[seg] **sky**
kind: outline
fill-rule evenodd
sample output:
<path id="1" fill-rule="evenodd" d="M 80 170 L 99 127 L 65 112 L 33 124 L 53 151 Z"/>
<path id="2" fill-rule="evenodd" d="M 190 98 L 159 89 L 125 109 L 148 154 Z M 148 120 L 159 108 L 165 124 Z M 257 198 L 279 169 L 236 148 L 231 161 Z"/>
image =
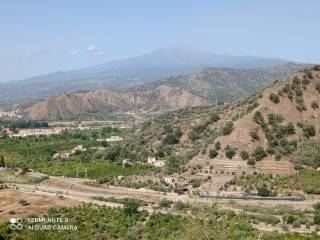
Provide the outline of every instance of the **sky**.
<path id="1" fill-rule="evenodd" d="M 0 81 L 17 80 L 52 72 L 70 70 L 143 54 L 164 46 L 181 46 L 216 53 L 236 55 L 249 55 L 265 57 L 276 57 L 294 61 L 316 63 L 320 63 L 320 27 L 319 0 L 261 0 L 257 1 L 249 0 L 146 0 L 81 0 L 56 0 L 52 1 L 34 0 L 23 1 L 19 0 L 2 0 L 0 7 Z"/>

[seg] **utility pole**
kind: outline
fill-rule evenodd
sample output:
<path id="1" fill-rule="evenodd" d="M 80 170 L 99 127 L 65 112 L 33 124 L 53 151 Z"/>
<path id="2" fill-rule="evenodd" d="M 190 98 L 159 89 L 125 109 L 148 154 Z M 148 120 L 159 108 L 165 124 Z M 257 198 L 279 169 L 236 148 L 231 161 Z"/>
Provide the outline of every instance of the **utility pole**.
<path id="1" fill-rule="evenodd" d="M 78 175 L 79 171 L 78 170 L 78 165 L 76 168 L 76 178 L 78 178 Z"/>

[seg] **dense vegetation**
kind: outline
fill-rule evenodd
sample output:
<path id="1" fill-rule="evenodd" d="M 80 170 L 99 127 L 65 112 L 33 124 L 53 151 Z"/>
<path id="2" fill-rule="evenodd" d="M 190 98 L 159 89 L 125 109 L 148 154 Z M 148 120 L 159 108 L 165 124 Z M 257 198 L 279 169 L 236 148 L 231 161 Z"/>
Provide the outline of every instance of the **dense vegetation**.
<path id="1" fill-rule="evenodd" d="M 125 168 L 121 166 L 120 162 L 115 161 L 111 153 L 101 160 L 93 158 L 95 151 L 92 147 L 97 148 L 101 147 L 105 148 L 111 152 L 115 148 L 114 145 L 96 141 L 97 138 L 108 137 L 114 134 L 122 134 L 119 129 L 105 128 L 100 130 L 76 131 L 57 135 L 21 138 L 8 138 L 0 140 L 0 154 L 4 157 L 6 166 L 12 168 L 19 167 L 26 171 L 33 169 L 47 174 L 60 176 L 77 177 L 85 177 L 97 179 L 103 179 L 110 180 L 119 175 L 125 176 L 142 173 L 152 169 L 148 166 L 139 164 L 134 164 L 133 166 Z M 77 145 L 83 145 L 87 148 L 87 152 L 71 155 L 70 159 L 53 159 L 54 152 L 63 151 L 69 151 Z"/>
<path id="2" fill-rule="evenodd" d="M 44 121 L 27 120 L 23 119 L 15 120 L 1 120 L 0 118 L 0 126 L 3 126 L 9 128 L 13 130 L 19 129 L 30 128 L 47 128 L 49 127 L 48 122 Z"/>
<path id="3" fill-rule="evenodd" d="M 250 211 L 262 211 L 262 209 L 246 209 L 247 213 L 236 214 L 230 210 L 219 209 L 216 204 L 206 207 L 192 207 L 191 212 L 192 217 L 188 217 L 178 214 L 150 213 L 138 210 L 139 203 L 128 201 L 123 209 L 91 205 L 84 205 L 67 209 L 49 209 L 47 216 L 51 218 L 59 217 L 68 218 L 68 225 L 73 225 L 77 227 L 77 230 L 47 231 L 38 231 L 25 229 L 13 231 L 9 231 L 9 223 L 0 223 L 0 239 L 16 239 L 27 240 L 44 239 L 48 240 L 65 239 L 76 239 L 109 240 L 116 239 L 131 240 L 150 239 L 161 240 L 170 239 L 187 240 L 191 239 L 204 240 L 210 239 L 219 240 L 238 240 L 259 239 L 267 240 L 276 239 L 309 239 L 320 239 L 316 234 L 302 235 L 281 234 L 276 232 L 265 233 L 261 234 L 249 224 L 261 222 L 272 225 L 279 224 L 280 219 L 272 214 L 281 215 L 282 219 L 288 224 L 303 224 L 310 221 L 304 214 L 296 210 L 281 207 L 273 209 L 273 212 L 259 213 L 251 214 Z M 22 224 L 29 226 L 33 226 L 37 224 L 33 223 L 28 223 L 25 219 Z M 313 222 L 317 222 L 317 212 L 318 206 L 315 206 L 316 212 Z M 53 223 L 45 223 L 49 225 L 53 225 Z"/>
<path id="4" fill-rule="evenodd" d="M 312 141 L 307 141 L 301 144 L 298 148 L 294 155 L 294 162 L 296 166 L 301 167 L 303 165 L 311 167 L 316 168 L 320 166 L 320 141 L 310 140 Z"/>
<path id="5" fill-rule="evenodd" d="M 251 190 L 258 190 L 258 195 L 266 197 L 269 196 L 276 196 L 279 194 L 283 194 L 287 196 L 291 196 L 293 191 L 295 190 L 296 177 L 292 176 L 274 176 L 271 174 L 256 173 L 252 175 L 243 174 L 235 177 L 225 184 L 223 188 L 229 188 L 233 186 L 238 186 L 242 188 L 245 192 L 250 193 Z M 265 194 L 267 192 L 270 194 Z"/>

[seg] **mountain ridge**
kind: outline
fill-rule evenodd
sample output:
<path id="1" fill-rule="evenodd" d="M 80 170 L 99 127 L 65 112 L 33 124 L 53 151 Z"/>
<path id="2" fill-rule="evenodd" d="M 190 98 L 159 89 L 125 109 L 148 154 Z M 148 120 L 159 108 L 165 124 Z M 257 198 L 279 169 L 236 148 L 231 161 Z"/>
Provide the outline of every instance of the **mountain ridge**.
<path id="1" fill-rule="evenodd" d="M 129 84 L 134 84 L 143 82 L 146 83 L 174 75 L 189 74 L 207 67 L 229 67 L 242 69 L 248 68 L 274 66 L 287 63 L 290 61 L 274 58 L 266 58 L 250 56 L 234 56 L 210 53 L 180 48 L 162 48 L 151 52 L 138 56 L 121 60 L 113 61 L 105 64 L 101 64 L 86 68 L 69 71 L 59 71 L 54 73 L 34 77 L 18 81 L 9 82 L 0 84 L 0 90 L 3 94 L 0 97 L 0 101 L 22 101 L 46 98 L 68 91 L 75 91 L 81 89 L 95 90 L 101 88 L 115 88 L 122 87 Z"/>
<path id="2" fill-rule="evenodd" d="M 26 113 L 31 119 L 58 118 L 65 119 L 75 114 L 99 112 L 103 113 L 124 112 L 129 111 L 130 107 L 134 111 L 146 111 L 148 112 L 173 110 L 185 107 L 191 107 L 221 102 L 229 102 L 261 89 L 275 81 L 291 74 L 303 68 L 304 65 L 289 64 L 273 67 L 241 70 L 225 68 L 215 68 L 205 69 L 189 75 L 182 75 L 176 76 L 146 84 L 133 86 L 119 89 L 115 91 L 108 90 L 82 91 L 78 92 L 65 93 L 25 108 Z M 85 103 L 89 94 L 92 104 Z M 141 103 L 132 100 L 132 98 L 139 98 Z M 73 108 L 67 108 L 70 104 L 74 106 Z M 79 104 L 83 104 L 87 106 L 82 108 Z M 194 99 L 194 103 L 187 99 Z M 103 96 L 99 95 L 103 92 Z"/>

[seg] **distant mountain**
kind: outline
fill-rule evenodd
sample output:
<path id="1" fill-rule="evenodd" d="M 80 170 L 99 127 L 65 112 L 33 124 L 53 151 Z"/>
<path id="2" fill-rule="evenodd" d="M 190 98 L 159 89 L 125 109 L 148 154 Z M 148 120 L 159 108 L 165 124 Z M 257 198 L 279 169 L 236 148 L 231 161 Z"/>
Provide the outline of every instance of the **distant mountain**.
<path id="1" fill-rule="evenodd" d="M 212 68 L 205 69 L 192 74 L 172 77 L 146 84 L 144 84 L 118 89 L 117 91 L 105 90 L 83 91 L 63 94 L 52 98 L 46 101 L 42 101 L 28 107 L 24 111 L 31 119 L 67 119 L 71 117 L 92 114 L 104 114 L 117 112 L 134 111 L 161 111 L 172 110 L 187 107 L 201 106 L 219 101 L 231 101 L 263 88 L 277 80 L 296 72 L 304 67 L 304 65 L 290 64 L 273 67 L 248 69 Z"/>
<path id="2" fill-rule="evenodd" d="M 261 89 L 269 85 L 275 81 L 286 77 L 302 69 L 304 69 L 309 65 L 295 64 L 285 64 L 279 66 L 259 68 L 242 69 L 222 68 L 207 68 L 191 74 L 174 76 L 150 83 L 133 86 L 124 89 L 124 91 L 129 91 L 131 92 L 138 91 L 138 92 L 151 90 L 160 85 L 164 85 L 181 88 L 195 95 L 203 98 L 210 103 L 218 102 L 219 101 L 228 102 L 239 99 L 239 98 Z"/>
<path id="3" fill-rule="evenodd" d="M 107 90 L 84 91 L 69 93 L 65 93 L 56 97 L 54 97 L 47 101 L 42 101 L 31 106 L 24 110 L 31 119 L 63 119 L 86 114 L 106 114 L 115 112 L 136 111 L 134 110 L 145 111 L 162 111 L 170 109 L 177 109 L 185 107 L 206 105 L 204 99 L 191 94 L 188 92 L 176 87 L 170 87 L 162 85 L 151 91 L 147 91 L 138 93 L 120 93 Z"/>
<path id="4" fill-rule="evenodd" d="M 274 58 L 265 58 L 249 56 L 235 56 L 216 54 L 192 50 L 184 48 L 166 47 L 168 48 L 161 48 L 150 53 L 131 58 L 111 62 L 87 68 L 63 72 L 57 72 L 46 75 L 39 76 L 19 81 L 16 81 L 0 84 L 0 101 L 19 101 L 45 98 L 63 93 L 64 92 L 82 90 L 94 90 L 104 88 L 110 88 L 119 87 L 130 84 L 145 83 L 174 75 L 178 75 L 191 73 L 207 67 L 224 67 L 240 69 L 273 66 L 288 63 L 288 61 Z"/>

